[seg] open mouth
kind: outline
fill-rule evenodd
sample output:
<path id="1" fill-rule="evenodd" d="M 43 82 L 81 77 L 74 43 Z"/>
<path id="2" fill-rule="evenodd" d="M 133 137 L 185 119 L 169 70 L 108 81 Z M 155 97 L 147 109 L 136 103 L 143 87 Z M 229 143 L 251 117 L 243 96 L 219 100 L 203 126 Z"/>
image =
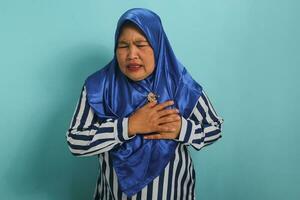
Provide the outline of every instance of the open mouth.
<path id="1" fill-rule="evenodd" d="M 129 64 L 128 66 L 127 64 L 127 69 L 132 72 L 138 71 L 142 66 L 143 65 L 135 64 Z"/>

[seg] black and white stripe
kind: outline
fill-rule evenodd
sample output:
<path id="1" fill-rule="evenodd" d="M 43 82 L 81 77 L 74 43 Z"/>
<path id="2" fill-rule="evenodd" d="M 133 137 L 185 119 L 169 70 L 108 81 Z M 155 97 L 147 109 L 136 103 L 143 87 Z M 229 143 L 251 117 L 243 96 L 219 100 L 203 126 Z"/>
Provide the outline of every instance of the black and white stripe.
<path id="1" fill-rule="evenodd" d="M 188 149 L 189 144 L 198 151 L 205 146 L 213 143 L 221 137 L 221 126 L 223 119 L 218 116 L 206 94 L 203 92 L 188 119 L 182 118 L 182 124 L 181 131 L 179 135 L 178 142 L 174 158 L 168 164 L 161 175 L 157 177 L 140 191 L 132 197 L 128 197 L 119 189 L 117 176 L 112 166 L 112 162 L 109 154 L 109 150 L 131 139 L 127 132 L 128 118 L 120 118 L 115 120 L 111 119 L 99 119 L 89 105 L 86 98 L 86 90 L 84 86 L 81 95 L 76 107 L 69 129 L 66 136 L 70 151 L 77 156 L 85 156 L 98 155 L 99 159 L 100 169 L 94 195 L 94 200 L 117 200 L 121 199 L 128 200 L 150 200 L 154 199 L 161 200 L 175 200 L 179 199 L 190 200 L 195 199 L 195 173 L 192 161 Z"/>

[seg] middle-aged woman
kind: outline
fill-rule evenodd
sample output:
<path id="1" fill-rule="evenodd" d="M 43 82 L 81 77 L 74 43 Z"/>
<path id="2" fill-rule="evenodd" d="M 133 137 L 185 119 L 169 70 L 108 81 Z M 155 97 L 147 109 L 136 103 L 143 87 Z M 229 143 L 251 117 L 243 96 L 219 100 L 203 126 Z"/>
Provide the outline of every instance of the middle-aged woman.
<path id="1" fill-rule="evenodd" d="M 119 18 L 115 35 L 114 57 L 106 66 L 88 77 L 86 80 L 69 129 L 67 133 L 67 139 L 70 150 L 75 156 L 87 156 L 98 155 L 100 164 L 94 199 L 119 199 L 160 200 L 195 199 L 195 172 L 187 146 L 191 145 L 198 150 L 220 138 L 222 118 L 218 117 L 202 87 L 194 81 L 185 68 L 176 58 L 163 29 L 159 16 L 151 11 L 146 9 L 135 8 L 127 11 Z"/>

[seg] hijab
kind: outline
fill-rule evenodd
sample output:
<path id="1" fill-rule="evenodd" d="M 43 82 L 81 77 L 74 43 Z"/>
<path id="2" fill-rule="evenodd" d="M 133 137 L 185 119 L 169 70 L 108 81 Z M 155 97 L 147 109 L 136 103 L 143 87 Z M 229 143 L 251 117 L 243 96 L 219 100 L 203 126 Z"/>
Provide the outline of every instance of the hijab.
<path id="1" fill-rule="evenodd" d="M 192 78 L 183 65 L 177 60 L 165 33 L 159 16 L 152 11 L 141 8 L 135 8 L 127 11 L 120 17 L 115 33 L 115 51 L 113 59 L 103 68 L 88 77 L 85 83 L 87 94 L 88 103 L 100 119 L 118 119 L 118 121 L 133 114 L 133 112 L 145 105 L 148 102 L 147 97 L 150 92 L 156 94 L 158 103 L 164 102 L 168 100 L 172 100 L 176 103 L 171 107 L 176 107 L 184 118 L 188 118 L 197 102 L 202 92 L 202 87 L 195 81 Z M 109 153 L 112 160 L 112 164 L 117 176 L 121 190 L 128 196 L 132 196 L 141 190 L 163 172 L 168 163 L 174 158 L 178 141 L 172 140 L 156 140 L 144 139 L 142 135 L 137 134 L 136 136 L 114 147 Z M 123 25 L 128 22 L 133 23 L 143 32 L 154 52 L 155 62 L 155 69 L 152 74 L 143 80 L 139 81 L 132 81 L 121 72 L 119 68 L 116 56 L 116 49 L 120 33 Z"/>

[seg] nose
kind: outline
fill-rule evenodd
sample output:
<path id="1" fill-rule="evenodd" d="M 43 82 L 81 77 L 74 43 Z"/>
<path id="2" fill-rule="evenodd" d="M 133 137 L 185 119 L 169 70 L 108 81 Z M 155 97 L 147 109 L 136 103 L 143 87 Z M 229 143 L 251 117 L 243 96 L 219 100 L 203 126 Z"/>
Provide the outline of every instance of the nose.
<path id="1" fill-rule="evenodd" d="M 138 53 L 137 48 L 133 45 L 132 44 L 129 48 L 128 55 L 128 60 L 131 60 L 139 58 L 138 57 Z"/>

